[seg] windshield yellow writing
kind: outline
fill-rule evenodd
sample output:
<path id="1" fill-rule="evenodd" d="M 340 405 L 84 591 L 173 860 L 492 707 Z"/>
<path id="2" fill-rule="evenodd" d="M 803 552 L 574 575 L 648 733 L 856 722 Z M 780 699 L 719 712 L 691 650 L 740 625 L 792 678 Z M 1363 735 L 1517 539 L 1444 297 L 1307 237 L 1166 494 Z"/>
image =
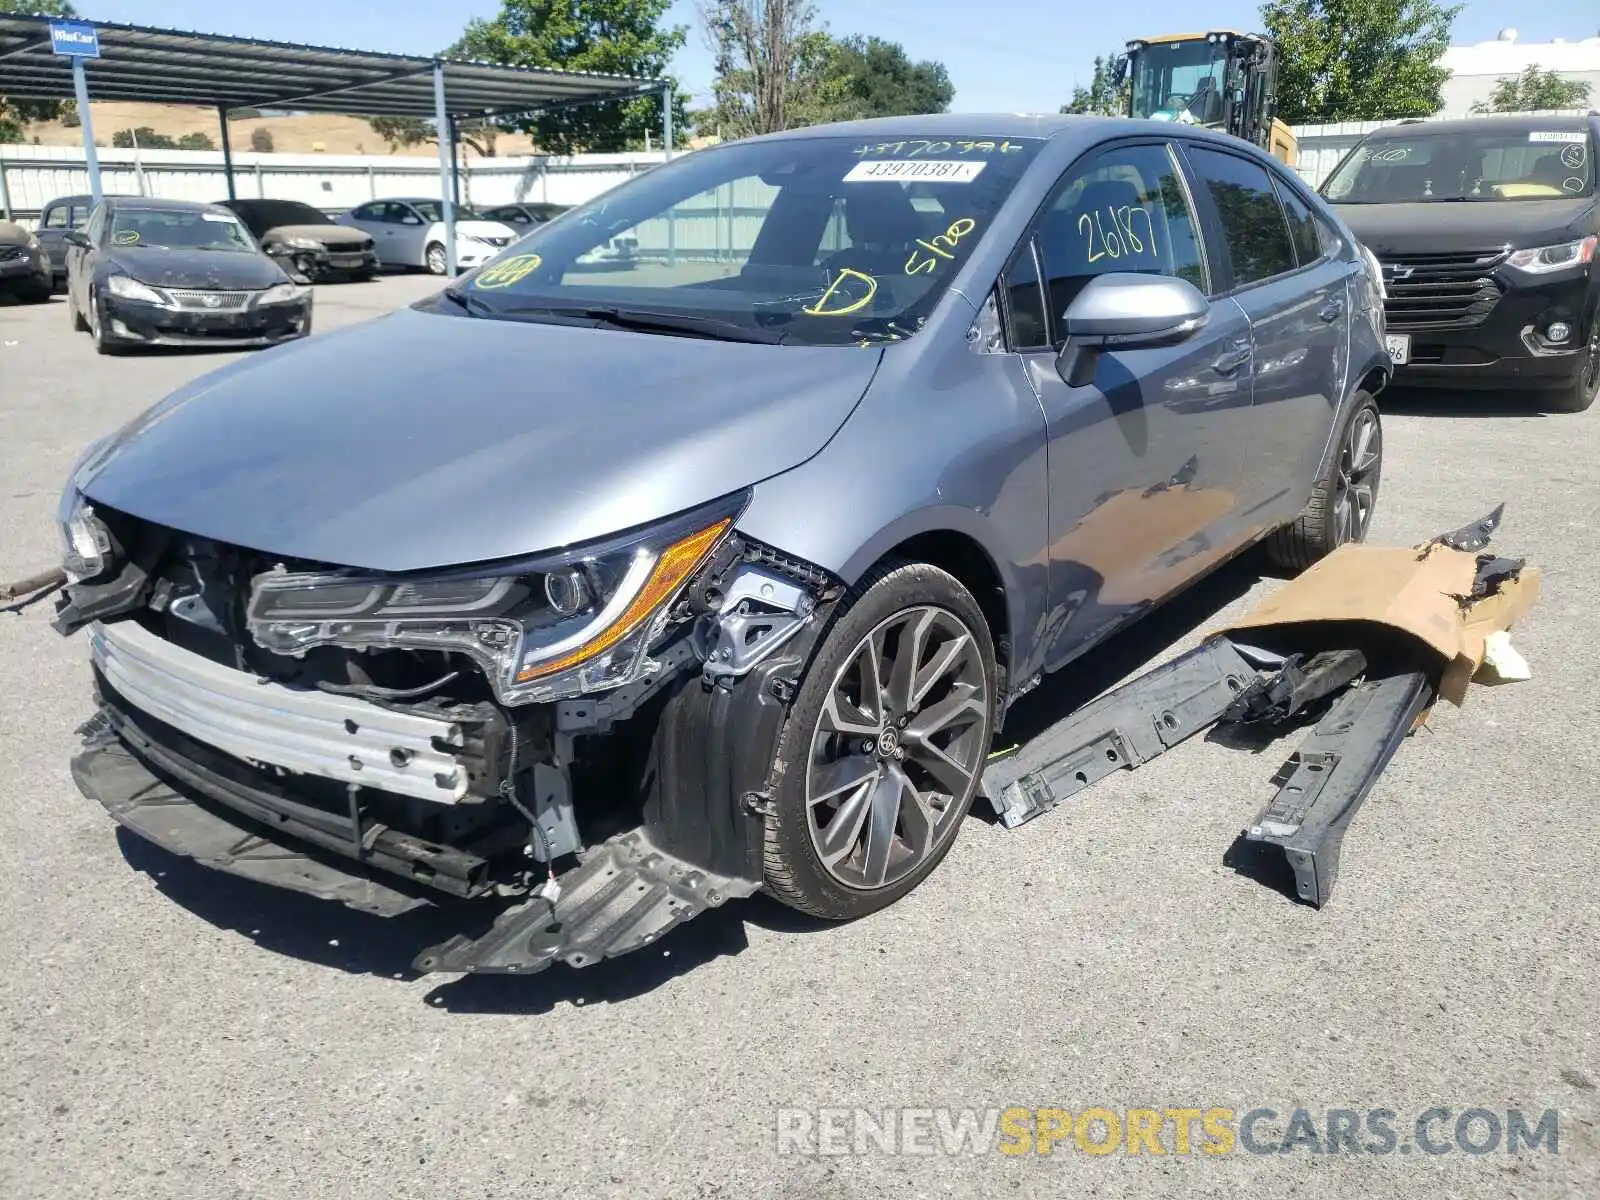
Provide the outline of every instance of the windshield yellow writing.
<path id="1" fill-rule="evenodd" d="M 494 289 L 507 287 L 520 281 L 539 267 L 542 262 L 542 257 L 534 253 L 512 256 L 485 268 L 472 282 L 473 287 L 479 289 Z"/>
<path id="2" fill-rule="evenodd" d="M 140 233 L 136 230 L 127 229 L 117 231 L 113 239 L 116 244 L 121 245 L 132 245 L 140 242 Z"/>
<path id="3" fill-rule="evenodd" d="M 950 260 L 954 258 L 954 250 L 961 239 L 972 233 L 977 224 L 972 218 L 960 218 L 950 224 L 946 231 L 930 239 L 917 239 L 916 244 L 923 249 L 912 252 L 905 265 L 905 274 L 912 275 L 931 273 L 936 269 L 940 260 Z M 929 255 L 924 258 L 923 251 Z"/>
<path id="4" fill-rule="evenodd" d="M 836 277 L 813 305 L 801 309 L 805 314 L 813 316 L 843 316 L 855 313 L 866 307 L 873 299 L 878 288 L 877 280 L 867 274 L 847 268 L 841 268 Z"/>
<path id="5" fill-rule="evenodd" d="M 1081 214 L 1077 229 L 1085 238 L 1088 251 L 1088 262 L 1092 264 L 1104 258 L 1118 259 L 1149 254 L 1153 259 L 1157 254 L 1150 213 L 1142 207 L 1120 206 L 1103 210 L 1106 219 L 1102 219 L 1102 210 Z M 1141 216 L 1144 233 L 1141 237 L 1139 230 Z"/>

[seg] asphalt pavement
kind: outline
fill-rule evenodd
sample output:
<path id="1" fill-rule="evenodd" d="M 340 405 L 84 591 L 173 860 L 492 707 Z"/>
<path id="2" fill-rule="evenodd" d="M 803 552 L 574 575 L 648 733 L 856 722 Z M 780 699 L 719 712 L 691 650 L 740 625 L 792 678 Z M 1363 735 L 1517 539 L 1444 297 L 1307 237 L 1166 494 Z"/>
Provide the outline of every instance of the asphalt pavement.
<path id="1" fill-rule="evenodd" d="M 1266 798 L 1286 745 L 1256 755 L 1197 739 L 1135 773 L 1120 773 L 1016 832 L 973 816 L 936 876 L 896 907 L 850 926 L 820 926 L 762 899 L 711 912 L 649 950 L 587 968 L 520 978 L 415 977 L 407 967 L 417 950 L 451 931 L 429 915 L 385 922 L 196 868 L 124 836 L 69 780 L 75 728 L 89 713 L 86 645 L 50 630 L 48 604 L 0 620 L 0 1196 L 379 1200 L 546 1195 L 844 1200 L 908 1196 L 1578 1197 L 1600 1195 L 1600 976 L 1594 857 L 1600 841 L 1600 742 L 1593 736 L 1600 660 L 1600 408 L 1579 416 L 1540 415 L 1524 397 L 1481 398 L 1399 397 L 1386 404 L 1387 459 L 1372 540 L 1412 544 L 1507 502 L 1497 547 L 1545 569 L 1544 597 L 1514 637 L 1534 669 L 1530 682 L 1474 690 L 1405 744 L 1349 831 L 1333 904 L 1316 912 L 1223 865 L 1223 853 Z M 60 557 L 52 513 L 64 477 L 82 445 L 233 354 L 97 357 L 58 299 L 42 307 L 0 307 L 0 582 L 52 566 Z M 1009 1109 L 1109 1110 L 1123 1125 L 1131 1108 L 1274 1113 L 1219 1152 L 1096 1150 L 1110 1128 L 1102 1116 L 1043 1152 L 1006 1135 L 976 1152 L 945 1154 L 938 1137 L 857 1138 L 856 1108 L 904 1133 Z M 1275 585 L 1250 555 L 1098 652 L 1058 685 L 1062 704 L 1174 652 Z M 408 302 L 437 284 L 417 277 L 317 288 L 318 334 Z M 1555 1111 L 1556 1145 L 1489 1150 L 1486 1117 L 1454 1141 L 1455 1119 L 1472 1108 L 1532 1124 Z M 1397 1113 L 1391 1152 L 1328 1146 L 1329 1110 Z M 1318 1150 L 1293 1133 L 1294 1109 L 1305 1108 Z M 1434 1108 L 1434 1140 L 1419 1144 L 1416 1118 Z"/>

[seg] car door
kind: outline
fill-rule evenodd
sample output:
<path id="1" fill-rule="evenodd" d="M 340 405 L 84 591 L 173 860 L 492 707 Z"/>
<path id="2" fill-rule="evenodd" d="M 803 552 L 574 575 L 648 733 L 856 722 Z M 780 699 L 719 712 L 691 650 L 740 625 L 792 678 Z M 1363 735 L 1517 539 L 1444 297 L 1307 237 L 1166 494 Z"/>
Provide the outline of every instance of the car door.
<path id="1" fill-rule="evenodd" d="M 383 201 L 373 201 L 356 208 L 340 219 L 340 223 L 351 225 L 372 237 L 376 254 L 381 263 L 399 265 L 405 261 L 392 240 L 397 227 L 383 219 L 390 203 Z"/>
<path id="2" fill-rule="evenodd" d="M 1309 497 L 1344 391 L 1348 357 L 1349 287 L 1358 265 L 1324 254 L 1310 206 L 1276 172 L 1247 154 L 1195 141 L 1187 144 L 1186 154 L 1216 257 L 1227 269 L 1228 293 L 1249 316 L 1252 341 L 1252 408 L 1246 444 L 1247 502 L 1254 531 L 1263 532 L 1295 518 Z"/>
<path id="3" fill-rule="evenodd" d="M 87 314 L 89 310 L 89 292 L 99 245 L 107 224 L 107 205 L 103 202 L 93 208 L 81 231 L 88 245 L 71 244 L 68 253 L 68 285 L 70 297 L 80 314 Z"/>
<path id="4" fill-rule="evenodd" d="M 1205 326 L 1182 343 L 1155 348 L 1109 349 L 1101 355 L 1091 384 L 1071 387 L 1057 370 L 1063 313 L 1093 276 L 1117 271 L 1178 276 L 1208 292 L 1210 275 L 1197 216 L 1173 150 L 1165 140 L 1140 140 L 1094 150 L 1068 170 L 1037 218 L 1031 239 L 1014 257 L 1005 284 L 1022 358 L 1046 416 L 1049 467 L 1051 627 L 1047 631 L 1047 667 L 1063 662 L 1178 588 L 1238 546 L 1237 494 L 1243 463 L 1242 437 L 1249 414 L 1248 323 L 1241 308 L 1227 299 L 1213 304 Z"/>
<path id="5" fill-rule="evenodd" d="M 416 266 L 425 265 L 425 238 L 431 222 L 412 205 L 397 201 L 390 201 L 387 216 L 388 228 L 393 230 L 393 243 L 397 249 L 394 261 Z"/>

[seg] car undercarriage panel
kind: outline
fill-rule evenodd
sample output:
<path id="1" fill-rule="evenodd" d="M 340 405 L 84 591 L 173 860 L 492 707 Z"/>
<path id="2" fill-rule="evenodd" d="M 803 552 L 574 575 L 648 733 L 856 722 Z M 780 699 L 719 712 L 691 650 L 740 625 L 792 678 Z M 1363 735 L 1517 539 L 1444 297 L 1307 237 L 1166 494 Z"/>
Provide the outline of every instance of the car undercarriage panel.
<path id="1" fill-rule="evenodd" d="M 643 829 L 634 829 L 613 837 L 587 853 L 579 867 L 561 876 L 554 901 L 542 892 L 502 913 L 489 931 L 476 939 L 460 935 L 422 952 L 413 965 L 421 972 L 535 973 L 560 960 L 578 968 L 643 947 L 684 922 L 728 901 L 752 895 L 760 886 L 757 881 L 703 871 L 657 848 Z"/>

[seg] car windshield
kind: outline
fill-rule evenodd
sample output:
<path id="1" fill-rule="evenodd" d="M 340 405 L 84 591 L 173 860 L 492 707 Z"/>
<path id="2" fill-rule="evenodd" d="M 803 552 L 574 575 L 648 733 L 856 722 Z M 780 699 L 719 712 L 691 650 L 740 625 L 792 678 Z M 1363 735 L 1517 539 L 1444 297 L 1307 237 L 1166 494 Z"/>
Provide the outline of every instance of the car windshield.
<path id="1" fill-rule="evenodd" d="M 443 206 L 440 201 L 430 200 L 407 201 L 429 222 L 444 221 Z M 458 204 L 453 206 L 455 221 L 485 220 L 482 214 L 470 208 Z"/>
<path id="2" fill-rule="evenodd" d="M 203 250 L 229 252 L 256 252 L 256 247 L 250 235 L 238 218 L 231 213 L 194 210 L 118 209 L 114 210 L 109 240 L 112 245 L 128 248 Z"/>
<path id="3" fill-rule="evenodd" d="M 798 344 L 843 344 L 910 337 L 925 320 L 1042 144 L 1039 139 L 898 137 L 891 141 L 822 136 L 738 143 L 694 153 L 659 167 L 540 228 L 469 276 L 457 292 L 480 315 L 534 319 L 622 313 L 638 325 L 642 314 L 697 325 L 701 333 Z"/>
<path id="4" fill-rule="evenodd" d="M 1594 189 L 1594 146 L 1584 128 L 1550 123 L 1533 127 L 1430 131 L 1424 127 L 1404 128 L 1367 139 L 1339 164 L 1320 190 L 1331 202 L 1353 204 L 1560 199 L 1590 196 Z"/>
<path id="5" fill-rule="evenodd" d="M 253 229 L 262 231 L 286 226 L 303 225 L 334 225 L 333 221 L 322 212 L 307 204 L 290 201 L 254 201 L 240 204 L 237 209 L 240 215 Z"/>

